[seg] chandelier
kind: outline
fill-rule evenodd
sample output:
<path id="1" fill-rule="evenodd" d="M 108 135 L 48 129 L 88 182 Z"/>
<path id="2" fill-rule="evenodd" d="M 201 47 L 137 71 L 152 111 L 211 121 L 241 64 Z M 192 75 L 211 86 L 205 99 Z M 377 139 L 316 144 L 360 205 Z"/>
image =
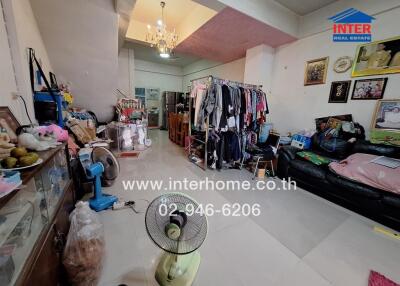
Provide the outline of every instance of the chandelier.
<path id="1" fill-rule="evenodd" d="M 166 3 L 164 2 L 159 2 L 162 9 L 162 15 L 161 19 L 157 21 L 157 26 L 153 32 L 151 25 L 147 26 L 146 42 L 149 42 L 151 45 L 151 47 L 156 47 L 160 56 L 164 58 L 169 58 L 171 54 L 173 49 L 175 48 L 177 44 L 178 36 L 174 28 L 173 32 L 168 32 L 164 17 L 164 10 Z"/>

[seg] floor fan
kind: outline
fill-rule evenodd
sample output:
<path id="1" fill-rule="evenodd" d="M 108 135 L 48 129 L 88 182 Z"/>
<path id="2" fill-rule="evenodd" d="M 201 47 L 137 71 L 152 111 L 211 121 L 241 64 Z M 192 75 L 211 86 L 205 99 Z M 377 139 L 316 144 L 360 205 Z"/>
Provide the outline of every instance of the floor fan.
<path id="1" fill-rule="evenodd" d="M 115 196 L 103 193 L 102 186 L 111 186 L 119 174 L 120 168 L 118 161 L 111 151 L 103 147 L 96 147 L 94 148 L 84 148 L 79 151 L 79 158 L 87 179 L 93 182 L 93 187 L 94 193 L 93 197 L 89 200 L 89 204 L 92 209 L 96 211 L 101 211 L 112 207 L 115 202 L 119 199 Z"/>
<path id="2" fill-rule="evenodd" d="M 194 200 L 184 194 L 174 193 L 170 193 L 159 196 L 150 203 L 147 209 L 145 219 L 146 229 L 149 236 L 158 247 L 165 251 L 161 256 L 156 270 L 155 277 L 160 286 L 191 286 L 194 280 L 200 264 L 200 254 L 197 249 L 202 245 L 206 237 L 208 229 L 208 225 L 206 216 L 200 212 L 196 212 L 200 206 Z"/>

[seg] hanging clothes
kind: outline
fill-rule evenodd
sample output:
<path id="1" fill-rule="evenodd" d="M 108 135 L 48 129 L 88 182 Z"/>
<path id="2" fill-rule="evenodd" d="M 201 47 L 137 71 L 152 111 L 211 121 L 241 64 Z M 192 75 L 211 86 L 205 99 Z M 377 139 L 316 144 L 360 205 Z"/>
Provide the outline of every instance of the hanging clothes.
<path id="1" fill-rule="evenodd" d="M 231 115 L 230 110 L 233 110 L 231 98 L 230 90 L 228 86 L 227 85 L 223 85 L 222 88 L 222 100 L 223 104 L 222 109 L 222 114 L 220 119 L 220 123 L 219 127 L 222 129 L 223 129 L 227 128 L 228 124 L 228 119 Z"/>
<path id="2" fill-rule="evenodd" d="M 221 118 L 223 111 L 222 86 L 218 84 L 216 84 L 214 89 L 215 91 L 215 108 L 213 112 L 212 126 L 213 125 L 215 129 L 215 130 L 219 130 Z"/>
<path id="3" fill-rule="evenodd" d="M 202 127 L 204 126 L 206 119 L 213 111 L 215 107 L 215 96 L 214 85 L 211 85 L 206 91 L 206 95 L 202 97 L 202 101 L 200 106 L 200 110 L 198 114 L 197 121 L 197 126 L 199 129 L 203 129 Z"/>
<path id="4" fill-rule="evenodd" d="M 200 113 L 202 103 L 205 96 L 207 92 L 207 85 L 203 84 L 195 84 L 191 92 L 190 96 L 195 99 L 195 103 L 194 122 L 196 128 L 197 126 L 199 113 Z"/>
<path id="5" fill-rule="evenodd" d="M 208 118 L 209 127 L 213 127 L 209 130 L 209 135 L 207 139 L 207 159 L 209 167 L 213 169 L 221 169 L 224 163 L 230 163 L 238 161 L 242 158 L 247 159 L 249 154 L 245 152 L 247 144 L 256 144 L 258 139 L 257 134 L 260 125 L 266 121 L 266 116 L 269 112 L 267 98 L 266 94 L 261 89 L 251 88 L 227 81 L 214 80 L 208 84 L 195 84 L 191 93 L 191 97 L 195 99 L 194 122 L 196 129 L 203 129 Z"/>
<path id="6" fill-rule="evenodd" d="M 243 130 L 245 124 L 246 108 L 247 104 L 246 101 L 246 97 L 244 88 L 240 87 L 240 98 L 241 102 L 240 111 L 239 117 L 240 115 L 239 124 L 239 130 Z"/>
<path id="7" fill-rule="evenodd" d="M 231 131 L 223 132 L 219 133 L 220 140 L 217 141 L 215 145 L 216 155 L 217 160 L 216 161 L 216 169 L 222 169 L 224 162 L 229 163 L 240 160 L 241 156 L 241 146 L 239 138 L 236 133 Z"/>

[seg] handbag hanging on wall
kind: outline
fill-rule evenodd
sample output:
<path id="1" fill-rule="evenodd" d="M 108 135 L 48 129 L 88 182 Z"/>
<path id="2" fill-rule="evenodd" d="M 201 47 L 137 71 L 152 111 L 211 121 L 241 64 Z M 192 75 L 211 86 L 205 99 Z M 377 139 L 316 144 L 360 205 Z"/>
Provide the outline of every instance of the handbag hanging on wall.
<path id="1" fill-rule="evenodd" d="M 51 86 L 45 75 L 41 66 L 35 55 L 35 51 L 31 48 L 28 48 L 29 58 L 30 79 L 31 83 L 31 87 L 34 97 L 34 104 L 35 116 L 39 124 L 56 123 L 60 124 L 60 117 L 62 119 L 62 109 L 58 106 L 57 101 L 57 97 L 59 97 L 58 90 L 54 90 L 56 81 L 54 74 L 50 73 L 51 80 L 53 86 Z M 39 90 L 35 90 L 35 76 L 34 65 L 36 65 L 38 73 L 38 81 L 42 78 L 44 82 L 47 89 L 45 92 Z M 43 93 L 46 93 L 45 99 L 40 99 Z"/>

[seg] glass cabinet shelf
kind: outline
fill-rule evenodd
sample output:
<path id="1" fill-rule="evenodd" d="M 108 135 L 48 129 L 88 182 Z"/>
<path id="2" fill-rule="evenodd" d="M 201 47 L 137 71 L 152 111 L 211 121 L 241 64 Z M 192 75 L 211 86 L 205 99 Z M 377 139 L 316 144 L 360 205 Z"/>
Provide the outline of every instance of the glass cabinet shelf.
<path id="1" fill-rule="evenodd" d="M 45 152 L 40 152 L 39 155 L 43 160 L 42 164 L 26 171 L 21 173 L 23 184 L 20 189 L 8 195 L 0 200 L 0 285 L 14 285 L 18 279 L 38 240 L 45 235 L 50 226 L 51 222 L 55 215 L 64 192 L 70 180 L 65 150 L 65 144 L 59 147 Z"/>

